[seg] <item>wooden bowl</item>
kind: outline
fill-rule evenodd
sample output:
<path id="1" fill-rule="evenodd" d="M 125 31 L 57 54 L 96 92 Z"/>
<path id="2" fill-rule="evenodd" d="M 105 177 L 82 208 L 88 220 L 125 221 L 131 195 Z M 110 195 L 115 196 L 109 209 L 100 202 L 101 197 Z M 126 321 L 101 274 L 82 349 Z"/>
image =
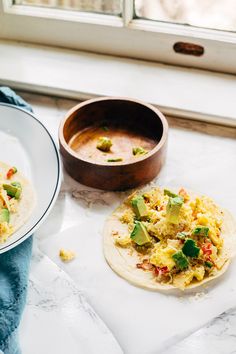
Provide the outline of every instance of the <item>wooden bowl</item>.
<path id="1" fill-rule="evenodd" d="M 151 105 L 132 99 L 116 97 L 101 97 L 103 98 L 92 99 L 79 104 L 72 108 L 66 115 L 60 125 L 59 132 L 59 136 L 60 150 L 65 169 L 77 181 L 85 185 L 105 190 L 124 190 L 145 184 L 153 179 L 160 171 L 165 161 L 166 153 L 168 130 L 168 124 L 162 113 L 156 108 Z M 109 153 L 102 152 L 96 148 L 97 140 L 99 136 L 104 136 L 112 138 L 113 145 Z M 133 156 L 132 149 L 135 145 L 145 147 L 148 153 L 139 157 Z M 117 158 L 121 153 L 123 160 L 119 162 L 108 162 L 109 158 Z"/>

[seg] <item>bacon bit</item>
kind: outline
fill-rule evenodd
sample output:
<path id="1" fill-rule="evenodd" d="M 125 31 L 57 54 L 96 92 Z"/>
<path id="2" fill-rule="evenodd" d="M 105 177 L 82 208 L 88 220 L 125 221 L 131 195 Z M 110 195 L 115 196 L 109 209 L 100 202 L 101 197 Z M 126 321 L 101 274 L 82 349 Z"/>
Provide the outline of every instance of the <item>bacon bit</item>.
<path id="1" fill-rule="evenodd" d="M 8 195 L 7 196 L 8 200 L 12 199 L 12 197 Z"/>
<path id="2" fill-rule="evenodd" d="M 147 270 L 152 270 L 154 266 L 147 261 L 149 260 L 143 260 L 143 262 L 141 263 L 136 264 L 136 267 L 140 269 Z"/>
<path id="3" fill-rule="evenodd" d="M 169 272 L 169 270 L 167 266 L 163 267 L 155 267 L 154 272 L 154 274 L 158 276 L 160 275 L 164 275 Z"/>
<path id="4" fill-rule="evenodd" d="M 164 205 L 161 205 L 159 208 L 160 211 L 164 210 Z"/>
<path id="5" fill-rule="evenodd" d="M 212 253 L 212 244 L 210 243 L 206 243 L 204 244 L 203 244 L 201 248 L 204 254 L 205 255 L 210 256 Z"/>
<path id="6" fill-rule="evenodd" d="M 189 200 L 190 199 L 188 194 L 187 193 L 184 188 L 181 188 L 178 193 L 179 195 L 183 197 L 185 202 Z"/>
<path id="7" fill-rule="evenodd" d="M 10 179 L 17 171 L 17 168 L 15 167 L 13 167 L 9 169 L 6 176 L 8 178 L 6 179 Z"/>

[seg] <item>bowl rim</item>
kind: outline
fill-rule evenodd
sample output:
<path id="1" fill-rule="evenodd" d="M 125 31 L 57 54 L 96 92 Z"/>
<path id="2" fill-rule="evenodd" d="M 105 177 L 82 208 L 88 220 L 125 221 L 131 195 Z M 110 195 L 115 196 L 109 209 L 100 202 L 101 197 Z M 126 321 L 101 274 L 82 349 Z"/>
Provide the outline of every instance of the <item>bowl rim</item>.
<path id="1" fill-rule="evenodd" d="M 129 165 L 133 165 L 138 163 L 151 157 L 163 147 L 168 137 L 168 132 L 169 126 L 167 120 L 161 111 L 157 108 L 151 104 L 144 102 L 141 100 L 126 97 L 114 96 L 104 96 L 102 97 L 94 98 L 86 100 L 76 105 L 67 111 L 64 118 L 61 121 L 58 132 L 59 142 L 62 146 L 70 155 L 76 159 L 92 165 L 107 167 L 122 166 Z M 138 158 L 137 161 L 127 162 L 119 161 L 121 162 L 108 162 L 100 163 L 87 159 L 81 157 L 77 155 L 75 151 L 69 146 L 65 139 L 64 134 L 64 128 L 65 124 L 72 114 L 76 111 L 83 107 L 91 104 L 96 102 L 105 101 L 110 101 L 113 100 L 128 101 L 139 104 L 146 107 L 151 110 L 157 115 L 161 122 L 163 127 L 163 130 L 161 138 L 157 145 L 146 154 L 143 156 Z"/>

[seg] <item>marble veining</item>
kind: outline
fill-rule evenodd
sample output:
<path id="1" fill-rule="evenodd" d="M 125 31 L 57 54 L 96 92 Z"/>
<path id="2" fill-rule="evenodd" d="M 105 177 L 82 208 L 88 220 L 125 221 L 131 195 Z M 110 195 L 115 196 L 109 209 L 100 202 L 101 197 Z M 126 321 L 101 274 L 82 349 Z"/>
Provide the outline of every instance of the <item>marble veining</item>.
<path id="1" fill-rule="evenodd" d="M 58 233 L 87 221 L 92 223 L 93 217 L 100 217 L 101 221 L 129 192 L 114 193 L 94 190 L 88 187 L 80 185 L 71 178 L 64 172 L 62 187 L 56 204 L 47 220 L 40 229 L 35 238 L 37 245 L 34 252 L 30 277 L 28 298 L 26 310 L 21 325 L 20 337 L 24 354 L 32 353 L 32 346 L 36 347 L 33 354 L 38 354 L 43 352 L 52 354 L 65 352 L 86 354 L 95 353 L 110 354 L 122 352 L 106 326 L 93 310 L 90 304 L 89 289 L 80 289 L 76 271 L 75 263 L 65 265 L 60 262 L 57 253 L 62 241 L 54 236 Z M 236 212 L 235 201 L 235 194 L 230 193 L 230 186 L 233 186 L 236 176 L 236 154 L 235 129 L 213 126 L 207 123 L 200 123 L 170 118 L 170 134 L 167 164 L 156 180 L 152 182 L 150 186 L 156 183 L 172 185 L 182 185 L 214 195 L 217 191 L 218 200 L 229 208 L 232 212 Z M 236 308 L 232 308 L 219 316 L 202 328 L 174 345 L 170 342 L 166 351 L 160 351 L 164 354 L 212 354 L 225 354 L 236 353 Z M 22 92 L 21 94 L 33 107 L 35 113 L 50 131 L 53 137 L 57 140 L 57 132 L 59 123 L 65 112 L 77 102 L 69 100 L 30 94 Z M 53 240 L 52 259 L 58 264 L 56 265 L 37 249 L 42 244 L 50 246 L 52 241 L 51 235 L 54 235 Z M 40 346 L 40 340 L 41 336 L 37 322 L 42 326 L 46 342 Z M 227 177 L 229 187 L 219 188 L 221 182 Z M 222 161 L 223 171 L 219 172 L 218 160 Z M 94 333 L 94 344 L 90 339 L 89 332 Z M 206 288 L 202 296 L 210 296 Z M 29 339 L 28 329 L 32 327 L 32 334 Z M 202 301 L 194 297 L 187 301 Z M 52 331 L 51 336 L 47 335 L 47 331 Z M 199 174 L 196 179 L 196 168 Z M 232 171 L 229 175 L 229 165 Z M 65 340 L 60 339 L 63 334 Z"/>

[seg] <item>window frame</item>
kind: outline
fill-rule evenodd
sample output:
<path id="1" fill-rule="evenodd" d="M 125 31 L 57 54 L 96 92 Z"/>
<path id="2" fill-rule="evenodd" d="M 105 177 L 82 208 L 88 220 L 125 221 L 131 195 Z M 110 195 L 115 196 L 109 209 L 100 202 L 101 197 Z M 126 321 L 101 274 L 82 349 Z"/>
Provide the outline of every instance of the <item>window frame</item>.
<path id="1" fill-rule="evenodd" d="M 67 48 L 112 55 L 165 63 L 174 65 L 191 67 L 227 73 L 236 73 L 236 33 L 186 26 L 179 24 L 166 23 L 134 18 L 134 0 L 123 0 L 123 17 L 101 14 L 89 13 L 66 10 L 36 7 L 35 6 L 13 5 L 12 0 L 0 0 L 0 38 Z M 204 47 L 206 53 L 199 57 L 175 53 L 172 46 L 178 41 L 198 44 Z"/>

